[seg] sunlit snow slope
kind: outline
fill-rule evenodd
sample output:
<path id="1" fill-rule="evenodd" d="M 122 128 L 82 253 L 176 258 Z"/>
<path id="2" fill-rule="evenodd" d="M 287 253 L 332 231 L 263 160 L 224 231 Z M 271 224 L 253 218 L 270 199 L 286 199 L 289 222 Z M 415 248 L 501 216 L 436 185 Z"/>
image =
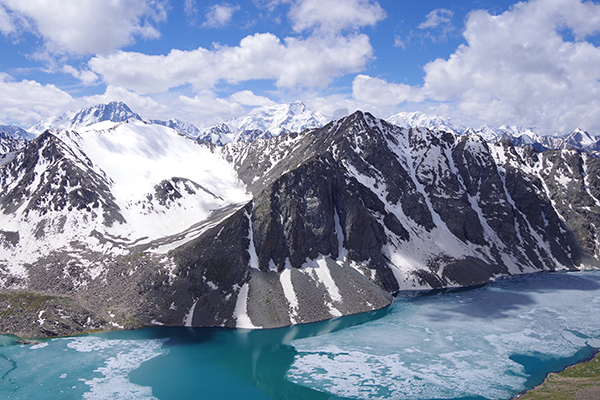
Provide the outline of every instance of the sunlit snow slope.
<path id="1" fill-rule="evenodd" d="M 126 123 L 117 124 L 104 122 L 90 126 L 77 135 L 61 134 L 72 138 L 99 169 L 105 172 L 112 182 L 111 189 L 126 221 L 122 228 L 133 239 L 142 234 L 154 239 L 179 232 L 190 226 L 207 218 L 212 211 L 228 205 L 249 200 L 244 184 L 239 181 L 232 166 L 220 156 L 214 147 L 197 143 L 164 126 L 147 124 L 137 120 L 131 120 Z"/>

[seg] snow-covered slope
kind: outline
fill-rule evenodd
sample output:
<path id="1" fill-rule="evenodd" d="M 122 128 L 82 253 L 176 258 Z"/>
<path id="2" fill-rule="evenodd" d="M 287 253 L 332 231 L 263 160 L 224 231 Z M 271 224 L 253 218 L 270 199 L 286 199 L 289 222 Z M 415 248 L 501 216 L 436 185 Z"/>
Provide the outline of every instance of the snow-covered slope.
<path id="1" fill-rule="evenodd" d="M 326 117 L 307 108 L 304 103 L 298 101 L 290 104 L 280 104 L 272 106 L 265 106 L 253 109 L 248 115 L 229 120 L 208 129 L 199 139 L 217 144 L 223 144 L 238 141 L 250 142 L 259 138 L 268 138 L 288 132 L 300 132 L 306 129 L 322 127 L 328 121 Z"/>
<path id="2" fill-rule="evenodd" d="M 90 126 L 75 136 L 60 131 L 59 137 L 70 136 L 97 167 L 108 175 L 112 181 L 111 190 L 127 222 L 126 230 L 130 232 L 129 237 L 139 231 L 153 239 L 181 231 L 193 224 L 203 220 L 214 210 L 230 204 L 248 201 L 244 186 L 238 179 L 233 169 L 212 147 L 198 143 L 180 135 L 173 129 L 136 120 L 131 120 L 121 124 L 101 123 Z"/>

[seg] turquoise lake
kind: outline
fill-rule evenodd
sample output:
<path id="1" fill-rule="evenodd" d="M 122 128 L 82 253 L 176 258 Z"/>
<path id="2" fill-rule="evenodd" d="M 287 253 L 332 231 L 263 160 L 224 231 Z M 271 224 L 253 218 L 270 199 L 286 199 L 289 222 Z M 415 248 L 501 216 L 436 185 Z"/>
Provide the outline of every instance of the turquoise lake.
<path id="1" fill-rule="evenodd" d="M 18 345 L 14 337 L 0 336 L 0 399 L 346 399 L 507 399 L 541 382 L 547 374 L 590 356 L 600 345 L 600 271 L 572 273 L 547 273 L 504 279 L 481 288 L 413 297 L 400 297 L 387 309 L 325 322 L 280 329 L 251 331 L 204 328 L 172 328 L 162 327 L 42 340 L 36 345 Z"/>

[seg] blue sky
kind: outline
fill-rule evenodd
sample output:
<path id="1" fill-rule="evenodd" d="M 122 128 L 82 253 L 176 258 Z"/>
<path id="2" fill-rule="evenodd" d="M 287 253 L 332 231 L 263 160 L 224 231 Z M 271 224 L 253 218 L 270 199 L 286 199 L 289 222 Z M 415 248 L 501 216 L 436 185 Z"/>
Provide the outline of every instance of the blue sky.
<path id="1" fill-rule="evenodd" d="M 311 108 L 332 117 L 360 109 L 384 118 L 399 112 L 421 111 L 450 118 L 455 122 L 473 126 L 523 125 L 537 128 L 544 133 L 567 132 L 579 127 L 600 135 L 600 2 L 573 0 L 533 0 L 525 2 L 478 0 L 465 1 L 341 0 L 248 0 L 244 1 L 154 0 L 0 0 L 0 124 L 15 124 L 27 128 L 42 119 L 61 112 L 115 100 L 127 102 L 133 110 L 149 118 L 180 118 L 204 128 L 226 119 L 245 114 L 253 107 L 302 100 Z"/>

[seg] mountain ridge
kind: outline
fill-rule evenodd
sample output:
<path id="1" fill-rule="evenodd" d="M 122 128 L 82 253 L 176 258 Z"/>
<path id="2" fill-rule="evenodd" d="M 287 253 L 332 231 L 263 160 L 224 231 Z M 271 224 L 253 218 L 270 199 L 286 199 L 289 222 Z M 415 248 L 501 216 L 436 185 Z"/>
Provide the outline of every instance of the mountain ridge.
<path id="1" fill-rule="evenodd" d="M 183 135 L 198 140 L 220 145 L 238 141 L 250 142 L 262 138 L 268 138 L 289 132 L 299 132 L 305 129 L 313 129 L 323 127 L 330 119 L 307 108 L 304 103 L 297 101 L 289 104 L 280 104 L 255 108 L 247 115 L 224 121 L 205 130 L 201 130 L 191 123 L 176 119 L 163 120 L 155 119 L 146 119 L 131 110 L 124 102 L 114 102 L 87 107 L 77 111 L 72 111 L 41 121 L 32 128 L 33 132 L 38 134 L 49 128 L 60 129 L 80 129 L 102 121 L 121 122 L 131 118 L 169 127 L 174 129 Z M 516 146 L 531 146 L 539 150 L 575 148 L 597 155 L 600 151 L 600 136 L 591 134 L 578 128 L 571 132 L 560 135 L 547 135 L 538 133 L 534 128 L 517 126 L 501 126 L 496 128 L 486 125 L 476 128 L 451 123 L 451 119 L 418 112 L 401 112 L 387 118 L 387 121 L 404 128 L 424 127 L 433 130 L 442 130 L 460 134 L 478 134 L 490 142 L 509 140 Z M 28 133 L 20 136 L 30 140 L 36 134 Z M 12 128 L 26 132 L 18 127 Z"/>
<path id="2" fill-rule="evenodd" d="M 0 167 L 0 293 L 0 308 L 24 307 L 17 294 L 26 291 L 33 295 L 32 311 L 0 322 L 0 330 L 27 336 L 45 336 L 101 329 L 162 325 L 269 328 L 316 321 L 386 307 L 396 291 L 440 289 L 479 285 L 510 275 L 597 266 L 600 255 L 600 173 L 600 159 L 578 150 L 549 150 L 541 152 L 506 141 L 491 143 L 476 134 L 462 134 L 427 128 L 403 128 L 359 111 L 324 126 L 247 142 L 239 141 L 220 146 L 193 140 L 168 127 L 131 119 L 116 123 L 107 121 L 75 130 L 48 130 L 27 144 L 11 161 Z M 47 302 L 39 302 L 39 296 L 50 296 Z"/>

